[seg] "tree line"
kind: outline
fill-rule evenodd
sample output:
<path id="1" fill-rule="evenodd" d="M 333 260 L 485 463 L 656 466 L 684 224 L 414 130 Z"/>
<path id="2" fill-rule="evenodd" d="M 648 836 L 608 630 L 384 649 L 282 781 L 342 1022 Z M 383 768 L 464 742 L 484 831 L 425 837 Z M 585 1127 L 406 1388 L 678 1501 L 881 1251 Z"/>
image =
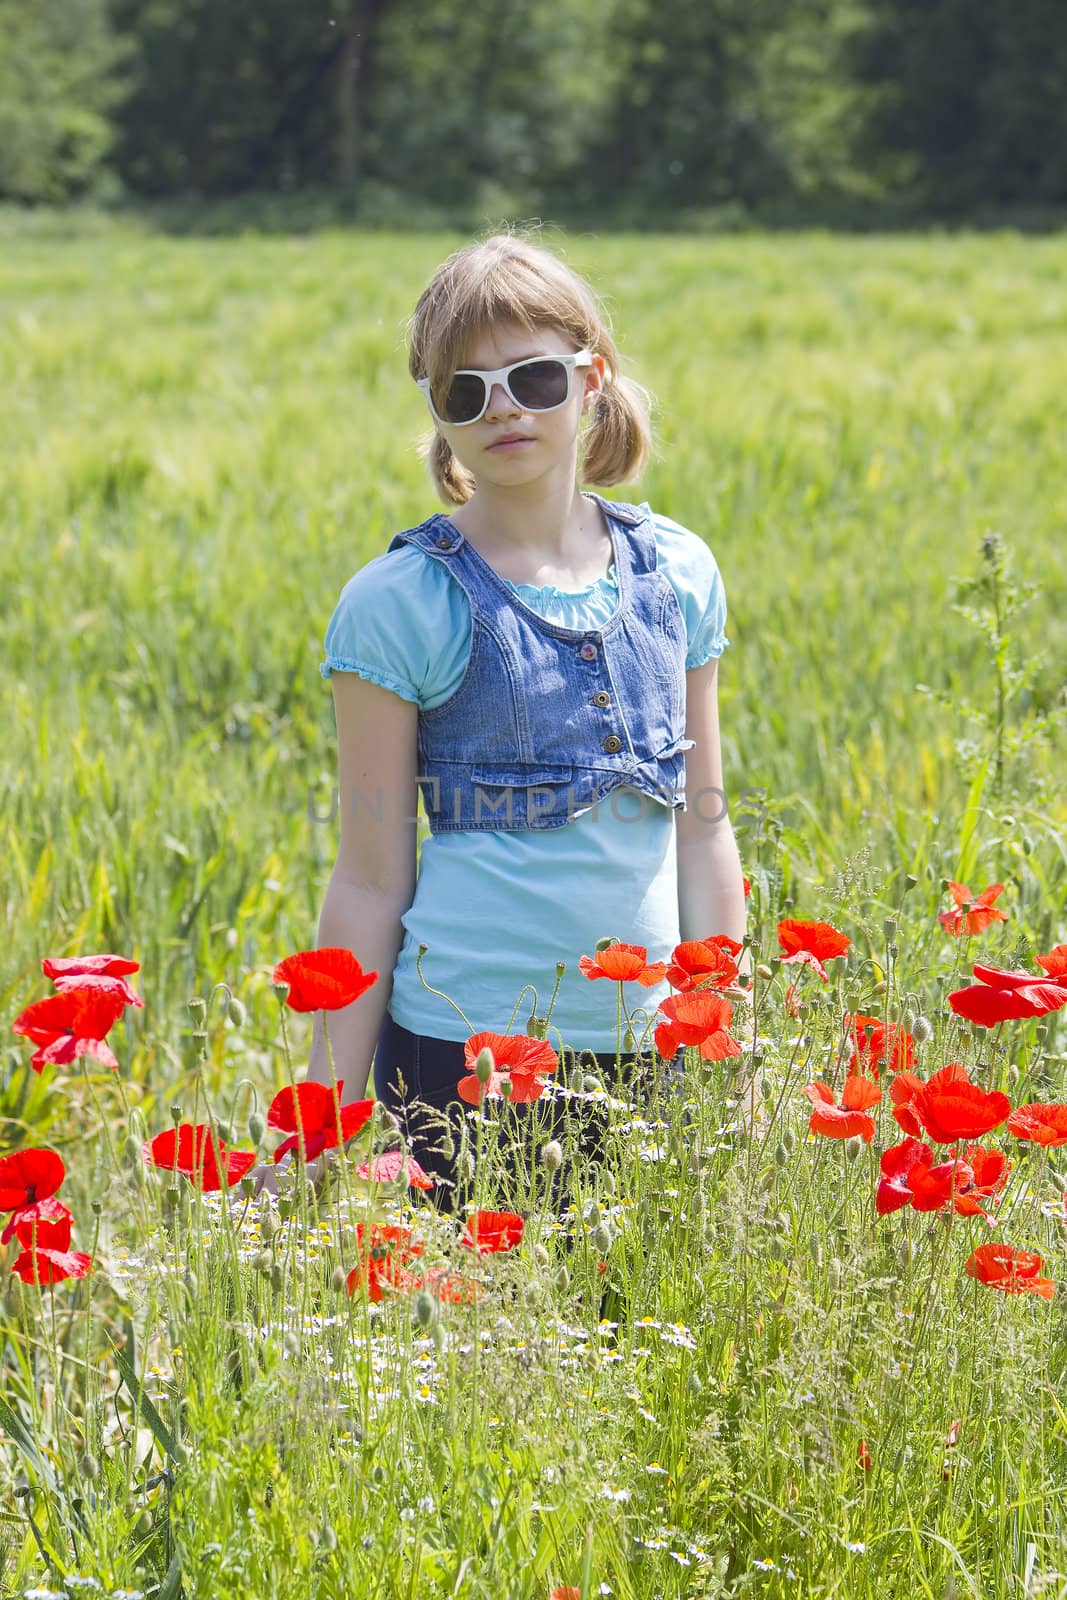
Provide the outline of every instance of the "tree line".
<path id="1" fill-rule="evenodd" d="M 639 226 L 721 216 L 732 208 L 757 217 L 845 219 L 872 210 L 904 217 L 961 219 L 1011 209 L 1042 213 L 1067 205 L 1067 5 L 1061 0 L 818 0 L 439 0 L 0 0 L 0 196 L 26 202 L 324 193 L 355 214 L 388 203 L 446 215 L 472 209 L 595 215 Z"/>

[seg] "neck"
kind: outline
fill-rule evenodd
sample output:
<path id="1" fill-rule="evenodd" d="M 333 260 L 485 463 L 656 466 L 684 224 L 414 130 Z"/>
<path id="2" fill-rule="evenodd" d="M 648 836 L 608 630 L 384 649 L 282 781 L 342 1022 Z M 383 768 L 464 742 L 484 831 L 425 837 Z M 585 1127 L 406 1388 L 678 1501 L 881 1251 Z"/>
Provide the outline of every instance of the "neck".
<path id="1" fill-rule="evenodd" d="M 560 470 L 529 484 L 504 489 L 490 484 L 483 485 L 450 519 L 481 548 L 500 550 L 506 549 L 558 558 L 565 556 L 575 534 L 589 525 L 591 507 L 581 493 L 571 464 L 568 470 Z"/>

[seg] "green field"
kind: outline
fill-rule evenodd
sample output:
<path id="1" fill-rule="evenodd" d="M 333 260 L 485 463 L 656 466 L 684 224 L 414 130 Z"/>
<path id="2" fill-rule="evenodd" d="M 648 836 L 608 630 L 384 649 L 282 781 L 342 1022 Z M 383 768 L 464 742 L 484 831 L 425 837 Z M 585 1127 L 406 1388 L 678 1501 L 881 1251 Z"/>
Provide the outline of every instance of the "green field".
<path id="1" fill-rule="evenodd" d="M 85 1281 L 42 1291 L 9 1281 L 0 1304 L 0 1388 L 10 1449 L 0 1444 L 0 1592 L 62 1588 L 65 1572 L 173 1600 L 180 1570 L 186 1596 L 546 1597 L 557 1584 L 634 1600 L 740 1595 L 1001 1597 L 1067 1593 L 1067 1453 L 1062 1302 L 999 1295 L 961 1275 L 963 1259 L 989 1232 L 972 1217 L 873 1217 L 878 1150 L 900 1136 L 883 1102 L 877 1142 L 858 1153 L 808 1138 L 803 1082 L 834 1058 L 842 1010 L 934 1021 L 920 1072 L 956 1059 L 1016 1101 L 1065 1099 L 1063 1024 L 1014 1023 L 980 1037 L 952 1021 L 943 1000 L 980 955 L 1020 969 L 1067 938 L 1063 550 L 1067 510 L 1067 237 L 571 236 L 560 244 L 606 296 L 629 370 L 655 394 L 658 456 L 643 481 L 611 492 L 651 503 L 709 540 L 727 586 L 729 647 L 719 668 L 724 763 L 761 957 L 774 958 L 778 917 L 826 918 L 852 938 L 852 952 L 798 1023 L 782 1010 L 788 969 L 766 982 L 758 1045 L 736 1072 L 697 1070 L 690 1125 L 669 1105 L 661 1161 L 642 1159 L 632 1129 L 579 1181 L 612 1236 L 605 1278 L 583 1221 L 566 1237 L 550 1228 L 534 1192 L 522 1252 L 491 1261 L 487 1296 L 418 1324 L 405 1305 L 375 1314 L 329 1287 L 332 1267 L 355 1260 L 341 1200 L 286 1219 L 282 1290 L 248 1265 L 258 1251 L 205 1196 L 170 1217 L 172 1259 L 127 1276 L 119 1264 L 159 1219 L 163 1184 L 122 1162 L 124 1141 L 210 1106 L 244 1143 L 251 1095 L 266 1103 L 287 1075 L 273 963 L 311 944 L 333 853 L 333 702 L 318 670 L 324 626 L 346 578 L 436 505 L 417 451 L 425 410 L 406 372 L 403 323 L 430 271 L 459 238 L 330 232 L 298 237 L 164 238 L 115 222 L 74 230 L 0 213 L 0 568 L 3 1025 L 48 990 L 40 958 L 111 949 L 138 958 L 144 1006 L 117 1029 L 120 1071 L 26 1067 L 29 1050 L 9 1032 L 0 1095 L 0 1151 L 48 1143 L 65 1154 L 82 1250 L 99 1227 L 91 1322 Z M 1051 1276 L 1067 1278 L 1058 1155 L 1002 1138 L 1017 1166 L 993 1236 L 1043 1253 Z M 176 1457 L 110 1393 L 120 1376 L 106 1351 L 130 1317 Z M 947 939 L 937 921 L 947 879 L 1004 888 L 1006 920 L 973 941 Z M 238 1027 L 215 1001 L 202 1034 L 186 1003 L 225 981 L 248 1011 Z M 766 1085 L 750 1133 L 737 1128 L 736 1094 L 759 1065 Z M 23 1474 L 36 1486 L 36 1536 L 12 1491 Z M 300 1018 L 289 1027 L 297 1077 L 307 1036 Z M 617 1330 L 596 1335 L 605 1281 Z M 341 1320 L 294 1333 L 298 1311 Z M 261 1347 L 239 1331 L 251 1319 L 273 1328 Z"/>

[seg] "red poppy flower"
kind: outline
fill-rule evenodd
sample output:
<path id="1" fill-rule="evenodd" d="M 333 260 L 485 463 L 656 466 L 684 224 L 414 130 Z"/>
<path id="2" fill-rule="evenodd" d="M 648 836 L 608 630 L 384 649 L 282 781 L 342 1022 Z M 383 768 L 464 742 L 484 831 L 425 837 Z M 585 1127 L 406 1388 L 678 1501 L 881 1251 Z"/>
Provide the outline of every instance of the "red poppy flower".
<path id="1" fill-rule="evenodd" d="M 25 1248 L 13 1263 L 12 1272 L 29 1285 L 46 1285 L 69 1278 L 86 1276 L 91 1269 L 92 1259 L 88 1253 L 40 1249 L 33 1251 Z"/>
<path id="2" fill-rule="evenodd" d="M 355 1231 L 362 1258 L 347 1276 L 346 1283 L 350 1295 L 360 1288 L 366 1288 L 369 1300 L 380 1303 L 386 1289 L 395 1294 L 412 1292 L 422 1285 L 422 1278 L 408 1270 L 408 1263 L 423 1252 L 423 1243 L 414 1238 L 410 1229 L 392 1225 L 358 1223 Z"/>
<path id="3" fill-rule="evenodd" d="M 1067 1144 L 1067 1104 L 1060 1103 L 1054 1104 L 1028 1103 L 1015 1108 L 1008 1117 L 1006 1125 L 1007 1131 L 1019 1139 L 1030 1140 L 1042 1146 L 1054 1147 Z"/>
<path id="4" fill-rule="evenodd" d="M 987 1197 L 994 1195 L 1005 1186 L 1012 1164 L 1002 1150 L 988 1149 L 976 1144 L 969 1144 L 956 1152 L 971 1167 L 974 1177 L 973 1192 Z"/>
<path id="5" fill-rule="evenodd" d="M 326 1149 L 338 1146 L 338 1107 L 341 1143 L 356 1135 L 371 1116 L 375 1103 L 373 1099 L 364 1099 L 339 1106 L 343 1086 L 339 1084 L 332 1089 L 321 1083 L 305 1080 L 294 1088 L 287 1086 L 276 1094 L 268 1110 L 267 1126 L 292 1135 L 277 1147 L 272 1158 L 275 1163 L 301 1143 L 300 1124 L 303 1131 L 303 1150 L 307 1162 L 315 1159 Z"/>
<path id="6" fill-rule="evenodd" d="M 65 1251 L 70 1247 L 73 1217 L 68 1207 L 53 1195 L 14 1211 L 0 1236 L 0 1244 L 6 1244 L 14 1235 L 25 1248 L 33 1249 L 35 1230 L 37 1248 Z"/>
<path id="7" fill-rule="evenodd" d="M 666 969 L 666 977 L 674 989 L 681 992 L 687 992 L 698 986 L 703 987 L 723 988 L 734 983 L 738 975 L 738 968 L 731 955 L 718 944 L 709 941 L 683 941 L 676 946 Z"/>
<path id="8" fill-rule="evenodd" d="M 391 1150 L 375 1157 L 369 1162 L 362 1163 L 357 1169 L 357 1176 L 367 1181 L 380 1182 L 395 1182 L 402 1178 L 410 1187 L 428 1191 L 434 1187 L 433 1181 L 414 1157 L 399 1150 Z"/>
<path id="9" fill-rule="evenodd" d="M 43 973 L 54 980 L 70 975 L 92 975 L 125 976 L 139 970 L 139 963 L 131 959 L 108 953 L 66 958 L 43 958 L 41 964 Z"/>
<path id="10" fill-rule="evenodd" d="M 1039 1276 L 1044 1261 L 1041 1256 L 1028 1252 L 1017 1250 L 1009 1245 L 991 1242 L 980 1246 L 971 1254 L 966 1264 L 966 1272 L 988 1286 L 1013 1294 L 1035 1293 L 1051 1301 L 1055 1293 L 1054 1281 Z"/>
<path id="11" fill-rule="evenodd" d="M 1050 953 L 1036 955 L 1036 961 L 1045 971 L 1049 977 L 1061 982 L 1067 982 L 1067 943 L 1057 945 Z"/>
<path id="12" fill-rule="evenodd" d="M 561 1586 L 554 1589 L 549 1596 L 549 1600 L 582 1600 L 581 1590 L 577 1587 L 573 1586 Z"/>
<path id="13" fill-rule="evenodd" d="M 910 1137 L 900 1143 L 885 1150 L 880 1159 L 881 1177 L 876 1197 L 876 1210 L 879 1215 L 887 1215 L 912 1203 L 912 1191 L 908 1180 L 914 1167 L 932 1164 L 933 1154 L 930 1147 L 916 1138 Z"/>
<path id="14" fill-rule="evenodd" d="M 659 1012 L 668 1019 L 655 1029 L 656 1048 L 665 1060 L 670 1060 L 681 1045 L 696 1046 L 702 1058 L 711 1061 L 740 1056 L 743 1048 L 728 1032 L 733 1012 L 732 1003 L 723 996 L 704 989 L 696 989 L 689 992 L 671 996 L 660 1004 Z"/>
<path id="15" fill-rule="evenodd" d="M 955 1209 L 971 1214 L 982 1211 L 975 1201 L 968 1199 L 966 1204 L 960 1205 L 961 1198 L 970 1195 L 974 1187 L 972 1170 L 967 1163 L 954 1159 L 935 1164 L 917 1163 L 909 1177 L 913 1208 L 919 1212 L 939 1210 L 951 1202 Z"/>
<path id="16" fill-rule="evenodd" d="M 752 887 L 751 883 L 747 876 L 743 875 L 743 893 L 745 898 L 750 898 Z"/>
<path id="17" fill-rule="evenodd" d="M 477 1211 L 468 1218 L 465 1232 L 460 1242 L 467 1247 L 475 1248 L 481 1253 L 493 1253 L 509 1251 L 520 1242 L 523 1235 L 524 1225 L 522 1217 L 510 1212 Z"/>
<path id="18" fill-rule="evenodd" d="M 784 996 L 783 1005 L 788 1016 L 796 1018 L 800 1015 L 800 1004 L 796 982 L 790 982 L 787 986 Z"/>
<path id="19" fill-rule="evenodd" d="M 59 1154 L 47 1148 L 36 1147 L 14 1152 L 0 1159 L 0 1211 L 20 1210 L 56 1193 L 65 1178 L 65 1166 Z"/>
<path id="20" fill-rule="evenodd" d="M 840 1105 L 835 1104 L 831 1090 L 826 1084 L 814 1082 L 804 1087 L 803 1091 L 814 1105 L 809 1124 L 812 1132 L 827 1137 L 845 1139 L 857 1135 L 867 1143 L 873 1139 L 876 1130 L 873 1118 L 867 1115 L 867 1108 L 878 1103 L 881 1098 L 881 1091 L 874 1083 L 858 1074 L 850 1074 L 846 1080 Z"/>
<path id="21" fill-rule="evenodd" d="M 939 914 L 939 920 L 947 932 L 954 937 L 977 934 L 993 922 L 1007 920 L 1007 914 L 1002 910 L 994 909 L 992 904 L 1003 891 L 1004 884 L 993 884 L 974 896 L 967 886 L 950 880 L 947 884 L 957 909 Z"/>
<path id="22" fill-rule="evenodd" d="M 1012 1108 L 1007 1096 L 998 1091 L 986 1091 L 969 1081 L 963 1068 L 954 1063 L 933 1075 L 929 1081 L 911 1094 L 907 1102 L 907 1109 L 918 1121 L 929 1137 L 938 1143 L 952 1143 L 958 1140 L 979 1138 L 1004 1122 Z"/>
<path id="23" fill-rule="evenodd" d="M 422 1280 L 421 1285 L 431 1290 L 439 1301 L 450 1304 L 465 1304 L 472 1303 L 483 1296 L 484 1287 L 478 1280 L 458 1274 L 448 1273 L 440 1268 L 429 1271 Z"/>
<path id="24" fill-rule="evenodd" d="M 28 1038 L 40 1047 L 31 1058 L 30 1064 L 38 1073 L 47 1063 L 69 1063 L 87 1055 L 116 1070 L 118 1066 L 117 1058 L 104 1042 L 106 1035 L 124 1010 L 126 1002 L 117 994 L 88 989 L 72 989 L 43 998 L 24 1008 L 12 1025 L 13 1031 Z"/>
<path id="25" fill-rule="evenodd" d="M 491 1032 L 481 1032 L 470 1037 L 465 1044 L 464 1055 L 468 1073 L 457 1085 L 457 1094 L 464 1102 L 477 1106 L 486 1098 L 503 1098 L 505 1083 L 510 1083 L 510 1100 L 514 1103 L 530 1103 L 542 1095 L 546 1086 L 546 1075 L 556 1071 L 558 1059 L 555 1049 L 549 1042 L 524 1035 L 504 1035 Z M 493 1072 L 484 1085 L 474 1072 L 481 1049 L 488 1049 L 493 1057 Z"/>
<path id="26" fill-rule="evenodd" d="M 893 1116 L 906 1134 L 920 1138 L 924 1131 L 923 1125 L 910 1107 L 910 1102 L 917 1092 L 925 1087 L 925 1082 L 915 1072 L 905 1071 L 897 1074 L 890 1084 L 890 1093 L 893 1104 Z M 966 1068 L 953 1062 L 934 1075 L 940 1085 L 954 1081 L 969 1082 Z"/>
<path id="27" fill-rule="evenodd" d="M 973 974 L 980 982 L 948 994 L 949 1004 L 955 1013 L 981 1026 L 992 1027 L 1004 1021 L 1043 1015 L 1060 1009 L 1067 1004 L 1067 985 L 1054 977 L 1043 976 L 974 963 Z"/>
<path id="28" fill-rule="evenodd" d="M 180 1123 L 178 1127 L 167 1130 L 142 1143 L 142 1152 L 145 1163 L 165 1170 L 177 1172 L 207 1193 L 235 1185 L 256 1162 L 256 1152 L 229 1151 L 207 1124 Z"/>
<path id="29" fill-rule="evenodd" d="M 342 1009 L 357 1000 L 378 978 L 377 972 L 365 973 L 360 963 L 348 949 L 337 947 L 323 947 L 317 949 L 299 952 L 285 958 L 276 965 L 273 972 L 273 981 L 277 984 L 285 983 L 289 985 L 286 1003 L 290 1009 L 300 1012 Z"/>
<path id="30" fill-rule="evenodd" d="M 878 1079 L 880 1066 L 887 1065 L 892 1072 L 914 1069 L 915 1064 L 915 1049 L 912 1035 L 897 1024 L 885 1024 L 880 1019 L 860 1014 L 846 1015 L 845 1020 L 855 1052 L 855 1061 L 857 1068 L 865 1067 Z"/>
<path id="31" fill-rule="evenodd" d="M 871 1471 L 873 1463 L 866 1441 L 861 1439 L 858 1448 L 858 1462 L 861 1469 L 865 1471 Z"/>
<path id="32" fill-rule="evenodd" d="M 651 987 L 663 980 L 667 965 L 663 962 L 647 964 L 647 947 L 617 942 L 600 951 L 592 958 L 583 954 L 579 961 L 579 970 L 590 980 L 605 978 L 619 982 L 636 981 L 643 986 Z"/>
<path id="33" fill-rule="evenodd" d="M 59 993 L 68 993 L 76 990 L 87 992 L 110 995 L 120 998 L 124 1007 L 128 1005 L 143 1009 L 143 1000 L 132 988 L 124 977 L 104 974 L 70 974 L 57 976 L 53 981 L 56 989 Z"/>
<path id="34" fill-rule="evenodd" d="M 778 940 L 785 954 L 781 959 L 781 964 L 804 963 L 812 966 L 824 983 L 829 981 L 823 962 L 846 953 L 851 943 L 850 939 L 826 922 L 785 919 L 777 924 Z"/>

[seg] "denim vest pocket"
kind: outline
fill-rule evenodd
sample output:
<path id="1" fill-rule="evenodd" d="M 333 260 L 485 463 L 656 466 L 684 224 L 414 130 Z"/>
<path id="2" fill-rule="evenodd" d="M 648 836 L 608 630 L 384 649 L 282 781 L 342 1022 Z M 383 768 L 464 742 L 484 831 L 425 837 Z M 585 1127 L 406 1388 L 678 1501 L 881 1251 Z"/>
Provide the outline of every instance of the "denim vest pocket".
<path id="1" fill-rule="evenodd" d="M 471 767 L 473 809 L 476 823 L 496 818 L 512 824 L 516 812 L 529 825 L 531 818 L 564 812 L 564 802 L 573 803 L 573 783 L 576 769 L 572 766 L 503 766 L 480 764 Z"/>

